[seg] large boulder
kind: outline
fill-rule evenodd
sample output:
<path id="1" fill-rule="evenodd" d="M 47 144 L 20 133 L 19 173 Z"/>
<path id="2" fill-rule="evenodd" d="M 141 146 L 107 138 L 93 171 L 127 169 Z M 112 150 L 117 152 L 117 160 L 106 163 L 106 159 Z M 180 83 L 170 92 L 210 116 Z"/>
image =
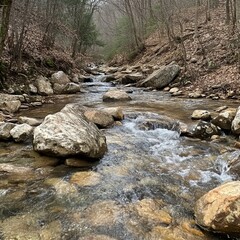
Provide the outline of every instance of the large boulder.
<path id="1" fill-rule="evenodd" d="M 47 79 L 48 78 L 42 77 L 44 76 L 39 76 L 36 81 L 37 89 L 38 89 L 38 93 L 42 95 L 52 95 L 53 93 L 52 85 L 51 84 Z"/>
<path id="2" fill-rule="evenodd" d="M 233 133 L 239 135 L 240 133 L 240 107 L 238 107 L 236 114 L 232 122 L 232 124 L 231 128 Z"/>
<path id="3" fill-rule="evenodd" d="M 91 109 L 93 110 L 88 110 L 84 112 L 85 117 L 91 122 L 95 124 L 100 128 L 105 128 L 111 126 L 114 122 L 114 121 L 113 117 L 109 114 L 100 110 L 95 110 Z"/>
<path id="4" fill-rule="evenodd" d="M 27 140 L 32 134 L 33 130 L 33 127 L 25 123 L 19 125 L 17 125 L 13 128 L 11 129 L 10 133 L 15 142 L 23 142 Z"/>
<path id="5" fill-rule="evenodd" d="M 107 102 L 124 101 L 130 101 L 131 99 L 131 98 L 125 91 L 119 90 L 110 90 L 106 92 L 103 96 L 103 101 Z"/>
<path id="6" fill-rule="evenodd" d="M 126 74 L 126 75 L 122 77 L 121 83 L 123 84 L 127 84 L 136 83 L 142 79 L 143 79 L 143 74 L 139 73 L 134 73 L 130 74 Z"/>
<path id="7" fill-rule="evenodd" d="M 91 158 L 101 158 L 105 153 L 107 149 L 106 139 L 98 129 L 93 123 L 88 122 L 83 113 L 81 107 L 75 104 L 69 104 L 62 109 L 62 111 L 52 115 L 49 115 L 45 118 L 43 123 L 39 126 L 35 128 L 33 142 L 34 150 L 40 153 L 52 156 L 62 157 L 66 157 L 77 156 L 82 155 Z"/>
<path id="8" fill-rule="evenodd" d="M 64 85 L 70 82 L 69 77 L 68 79 L 68 75 L 66 75 L 63 71 L 59 71 L 57 72 L 53 74 L 52 73 L 51 79 L 51 83 L 53 84 L 57 83 L 58 84 Z"/>
<path id="9" fill-rule="evenodd" d="M 219 127 L 224 130 L 231 130 L 232 122 L 236 114 L 236 109 L 234 108 L 229 108 L 219 113 L 219 115 L 215 117 L 212 121 L 213 124 Z"/>
<path id="10" fill-rule="evenodd" d="M 234 182 L 229 182 L 222 185 L 210 191 L 198 200 L 195 207 L 195 212 L 196 220 L 197 224 L 206 229 L 213 231 L 230 234 L 237 234 L 239 237 L 240 231 L 240 181 L 232 181 Z"/>
<path id="11" fill-rule="evenodd" d="M 161 89 L 165 87 L 172 82 L 179 73 L 180 72 L 180 68 L 179 66 L 175 64 L 170 64 L 172 65 L 163 66 L 159 69 L 155 71 L 149 76 L 148 75 L 147 79 L 140 81 L 138 84 L 139 87 L 153 87 L 159 89 Z"/>

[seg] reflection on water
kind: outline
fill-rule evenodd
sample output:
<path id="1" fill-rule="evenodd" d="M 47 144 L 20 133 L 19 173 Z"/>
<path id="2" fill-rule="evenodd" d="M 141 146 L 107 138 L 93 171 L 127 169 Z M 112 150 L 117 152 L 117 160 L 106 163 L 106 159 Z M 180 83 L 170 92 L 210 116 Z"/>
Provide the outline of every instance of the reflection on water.
<path id="1" fill-rule="evenodd" d="M 33 152 L 30 144 L 23 145 L 2 143 L 0 153 L 0 162 L 17 167 L 22 167 L 20 173 L 16 174 L 16 170 L 9 168 L 0 169 L 0 216 L 2 221 L 0 225 L 0 238 L 5 240 L 16 239 L 93 239 L 144 240 L 175 239 L 179 240 L 218 239 L 225 239 L 225 237 L 204 233 L 194 225 L 193 216 L 193 207 L 196 200 L 206 192 L 223 182 L 231 180 L 232 176 L 228 172 L 227 161 L 239 155 L 239 151 L 233 150 L 229 151 L 227 147 L 222 144 L 212 143 L 180 137 L 177 131 L 160 128 L 144 131 L 140 126 L 147 119 L 160 117 L 164 115 L 189 122 L 188 118 L 192 110 L 199 107 L 208 105 L 210 110 L 219 106 L 217 102 L 185 100 L 177 100 L 159 92 L 149 93 L 143 93 L 141 89 L 134 89 L 133 102 L 129 103 L 107 103 L 108 106 L 122 105 L 127 116 L 122 125 L 103 131 L 107 138 L 108 152 L 98 164 L 90 168 L 75 169 L 63 165 L 60 160 L 41 156 Z M 95 83 L 83 84 L 88 93 L 61 99 L 55 105 L 46 105 L 39 109 L 35 109 L 24 114 L 30 116 L 43 117 L 49 113 L 57 111 L 68 102 L 78 102 L 84 105 L 105 106 L 101 100 L 102 91 L 109 89 L 109 84 Z M 95 90 L 101 89 L 95 94 Z"/>

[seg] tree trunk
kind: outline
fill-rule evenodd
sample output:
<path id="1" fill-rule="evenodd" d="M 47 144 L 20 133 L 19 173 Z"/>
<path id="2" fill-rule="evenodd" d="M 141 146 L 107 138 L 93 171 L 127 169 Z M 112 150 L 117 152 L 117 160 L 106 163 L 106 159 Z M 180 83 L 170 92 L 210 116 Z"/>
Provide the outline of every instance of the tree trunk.
<path id="1" fill-rule="evenodd" d="M 226 23 L 227 25 L 230 24 L 230 0 L 226 0 Z"/>
<path id="2" fill-rule="evenodd" d="M 9 21 L 11 8 L 12 4 L 12 0 L 3 0 L 2 3 L 3 4 L 2 8 L 2 17 L 0 31 L 0 57 L 2 57 L 2 53 L 5 45 L 5 41 L 7 36 L 9 25 Z"/>

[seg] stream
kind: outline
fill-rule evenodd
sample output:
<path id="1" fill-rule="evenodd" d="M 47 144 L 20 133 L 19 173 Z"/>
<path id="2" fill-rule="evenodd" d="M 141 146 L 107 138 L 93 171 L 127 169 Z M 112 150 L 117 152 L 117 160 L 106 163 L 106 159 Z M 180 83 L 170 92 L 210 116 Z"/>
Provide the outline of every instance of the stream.
<path id="1" fill-rule="evenodd" d="M 206 109 L 211 111 L 221 106 L 238 107 L 240 102 L 216 101 L 205 99 L 184 99 L 170 97 L 168 93 L 156 91 L 147 92 L 140 88 L 126 88 L 131 92 L 132 102 L 106 103 L 102 101 L 102 94 L 114 86 L 109 83 L 102 83 L 98 77 L 94 83 L 83 83 L 84 93 L 58 97 L 53 104 L 46 104 L 42 107 L 20 112 L 22 116 L 42 118 L 51 113 L 57 112 L 68 103 L 80 103 L 85 106 L 100 108 L 122 106 L 125 116 L 122 125 L 103 130 L 107 139 L 108 153 L 98 162 L 86 163 L 83 159 L 81 168 L 73 168 L 63 164 L 57 159 L 41 156 L 33 151 L 30 141 L 24 144 L 0 143 L 0 163 L 12 164 L 18 168 L 19 172 L 0 172 L 0 239 L 5 240 L 41 240 L 81 240 L 205 240 L 231 239 L 232 238 L 202 231 L 194 223 L 194 204 L 203 194 L 224 182 L 234 179 L 228 171 L 227 161 L 239 156 L 240 151 L 229 146 L 233 140 L 229 137 L 227 141 L 219 142 L 215 141 L 211 142 L 181 137 L 177 131 L 158 128 L 146 131 L 141 129 L 141 124 L 148 119 L 164 116 L 181 121 L 189 125 L 194 124 L 190 117 L 194 109 Z"/>

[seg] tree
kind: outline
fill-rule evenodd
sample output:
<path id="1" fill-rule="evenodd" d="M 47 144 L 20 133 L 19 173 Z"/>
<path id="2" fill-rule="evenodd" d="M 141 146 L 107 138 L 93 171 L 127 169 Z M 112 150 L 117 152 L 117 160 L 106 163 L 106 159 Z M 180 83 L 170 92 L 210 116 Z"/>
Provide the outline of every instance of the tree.
<path id="1" fill-rule="evenodd" d="M 5 45 L 5 41 L 8 33 L 9 23 L 10 15 L 12 4 L 12 0 L 1 0 L 0 5 L 2 12 L 1 24 L 0 29 L 0 57 L 2 57 L 3 50 Z"/>

